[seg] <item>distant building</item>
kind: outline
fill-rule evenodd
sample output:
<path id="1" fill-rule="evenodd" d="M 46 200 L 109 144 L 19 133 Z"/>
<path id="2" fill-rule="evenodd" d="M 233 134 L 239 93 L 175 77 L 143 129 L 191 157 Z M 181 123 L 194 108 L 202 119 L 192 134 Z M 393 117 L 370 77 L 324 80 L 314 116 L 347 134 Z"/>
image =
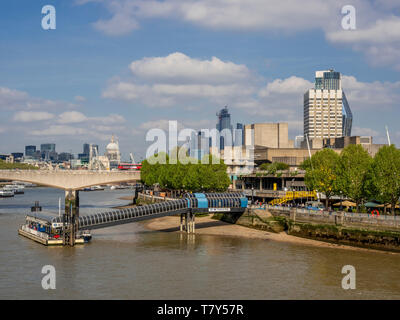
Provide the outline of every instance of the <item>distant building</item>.
<path id="1" fill-rule="evenodd" d="M 110 169 L 112 169 L 117 168 L 120 163 L 121 154 L 120 156 L 120 154 L 118 141 L 115 140 L 113 135 L 109 144 L 107 145 L 106 150 L 105 156 L 108 158 L 109 162 Z"/>
<path id="2" fill-rule="evenodd" d="M 211 138 L 205 136 L 204 132 L 200 131 L 197 132 L 193 131 L 190 138 L 189 145 L 189 151 L 190 157 L 195 158 L 199 160 L 201 160 L 204 156 L 209 154 L 210 144 L 210 140 Z"/>
<path id="3" fill-rule="evenodd" d="M 22 153 L 17 152 L 15 153 L 11 153 L 12 157 L 13 155 L 14 161 L 18 161 L 17 162 L 21 160 L 23 158 L 24 154 Z"/>
<path id="4" fill-rule="evenodd" d="M 25 146 L 25 156 L 29 157 L 33 157 L 36 151 L 36 146 L 32 145 L 28 145 L 30 146 Z"/>
<path id="5" fill-rule="evenodd" d="M 244 144 L 244 138 L 245 134 L 244 129 L 245 131 L 244 125 L 241 123 L 237 123 L 236 126 L 236 130 L 234 130 L 234 146 L 243 146 Z"/>
<path id="6" fill-rule="evenodd" d="M 41 159 L 47 161 L 57 161 L 57 154 L 55 150 L 56 145 L 52 143 L 48 143 L 46 144 L 41 144 L 40 151 L 41 155 Z"/>
<path id="7" fill-rule="evenodd" d="M 315 87 L 307 91 L 304 95 L 304 137 L 308 136 L 310 140 L 316 138 L 322 139 L 327 138 L 336 138 L 344 136 L 351 136 L 352 123 L 353 117 L 345 94 L 341 85 L 341 74 L 332 70 L 316 71 L 315 78 Z"/>
<path id="8" fill-rule="evenodd" d="M 84 143 L 86 144 L 83 144 L 83 154 L 85 154 L 89 156 L 90 150 L 90 145 L 88 143 Z"/>
<path id="9" fill-rule="evenodd" d="M 350 145 L 361 145 L 373 158 L 381 147 L 386 144 L 373 144 L 373 140 L 372 136 L 352 136 L 350 137 L 344 137 L 328 139 L 323 139 L 323 148 L 331 148 L 342 149 Z"/>
<path id="10" fill-rule="evenodd" d="M 232 146 L 232 134 L 233 128 L 231 122 L 231 116 L 228 110 L 227 106 L 224 107 L 224 108 L 220 110 L 221 111 L 217 113 L 218 121 L 216 125 L 216 129 L 220 132 L 220 150 L 223 150 L 226 144 L 227 146 Z M 230 137 L 228 136 L 229 134 L 230 132 Z"/>
<path id="11" fill-rule="evenodd" d="M 304 136 L 300 135 L 302 136 L 297 136 L 295 137 L 294 146 L 296 148 L 301 148 L 301 145 L 304 140 Z"/>
<path id="12" fill-rule="evenodd" d="M 42 152 L 46 151 L 51 152 L 55 152 L 55 147 L 57 146 L 53 143 L 49 143 L 45 144 L 41 144 L 40 151 Z"/>
<path id="13" fill-rule="evenodd" d="M 74 159 L 74 158 L 73 154 L 64 152 L 63 152 L 59 154 L 58 155 L 58 161 L 60 162 L 69 161 L 73 159 Z"/>
<path id="14" fill-rule="evenodd" d="M 254 124 L 245 125 L 244 136 L 245 134 L 245 142 L 244 142 L 246 146 L 257 146 L 273 148 L 293 148 L 293 141 L 290 142 L 288 138 L 288 123 L 258 123 Z"/>

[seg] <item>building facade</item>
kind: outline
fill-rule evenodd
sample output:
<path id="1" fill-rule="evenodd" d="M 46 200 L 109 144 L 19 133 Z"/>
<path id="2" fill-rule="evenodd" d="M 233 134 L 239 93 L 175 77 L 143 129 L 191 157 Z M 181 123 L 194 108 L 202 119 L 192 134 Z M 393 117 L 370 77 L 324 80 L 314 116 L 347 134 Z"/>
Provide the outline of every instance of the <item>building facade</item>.
<path id="1" fill-rule="evenodd" d="M 304 136 L 309 139 L 320 138 L 318 139 L 331 138 L 336 138 L 351 135 L 352 122 L 353 116 L 345 94 L 342 89 L 341 80 L 341 74 L 331 69 L 326 71 L 317 71 L 315 75 L 315 87 L 307 91 L 304 95 Z"/>
<path id="2" fill-rule="evenodd" d="M 27 145 L 29 146 L 25 146 L 25 156 L 29 157 L 33 157 L 35 154 L 36 150 L 36 146 L 32 145 Z"/>
<path id="3" fill-rule="evenodd" d="M 293 148 L 293 141 L 289 141 L 288 136 L 288 123 L 258 123 L 254 124 L 245 125 L 245 146 L 257 146 L 273 148 Z"/>

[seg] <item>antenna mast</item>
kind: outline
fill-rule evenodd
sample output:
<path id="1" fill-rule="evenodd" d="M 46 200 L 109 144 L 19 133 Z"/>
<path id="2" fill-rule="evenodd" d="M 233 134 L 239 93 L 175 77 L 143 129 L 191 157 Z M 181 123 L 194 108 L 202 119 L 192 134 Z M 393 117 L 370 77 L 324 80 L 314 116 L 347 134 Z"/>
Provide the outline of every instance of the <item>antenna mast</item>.
<path id="1" fill-rule="evenodd" d="M 388 142 L 389 147 L 391 144 L 389 133 L 387 125 L 386 127 L 385 125 Z"/>

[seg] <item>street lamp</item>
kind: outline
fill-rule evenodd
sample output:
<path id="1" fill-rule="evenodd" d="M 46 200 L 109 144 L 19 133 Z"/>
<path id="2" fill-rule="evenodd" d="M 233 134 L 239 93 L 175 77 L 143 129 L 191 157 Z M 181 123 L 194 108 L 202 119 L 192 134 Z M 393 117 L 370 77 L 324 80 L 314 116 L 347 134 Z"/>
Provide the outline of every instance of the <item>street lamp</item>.
<path id="1" fill-rule="evenodd" d="M 341 199 L 340 204 L 340 211 L 344 210 L 343 209 L 342 204 L 342 191 L 340 191 L 340 201 Z"/>
<path id="2" fill-rule="evenodd" d="M 253 184 L 251 190 L 252 188 L 252 206 L 254 202 L 254 187 Z"/>

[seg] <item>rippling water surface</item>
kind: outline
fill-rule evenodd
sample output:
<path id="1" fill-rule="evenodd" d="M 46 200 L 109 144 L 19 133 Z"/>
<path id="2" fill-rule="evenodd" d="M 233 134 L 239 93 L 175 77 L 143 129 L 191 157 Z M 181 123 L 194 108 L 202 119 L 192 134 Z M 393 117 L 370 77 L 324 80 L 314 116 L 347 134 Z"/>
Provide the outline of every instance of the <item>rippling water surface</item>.
<path id="1" fill-rule="evenodd" d="M 93 238 L 91 244 L 70 248 L 46 247 L 18 235 L 17 230 L 35 200 L 39 200 L 45 210 L 58 211 L 58 197 L 64 197 L 64 191 L 48 188 L 32 188 L 24 190 L 26 194 L 0 200 L 0 299 L 7 299 L 391 299 L 400 299 L 400 254 L 394 254 L 313 247 L 252 239 L 199 235 L 189 237 L 185 234 L 146 231 L 141 224 L 135 223 L 93 231 Z M 132 194 L 131 190 L 80 192 L 81 214 L 101 211 L 113 206 L 128 203 L 117 198 Z M 41 268 L 48 263 L 56 268 L 56 290 L 43 290 L 41 286 Z M 356 268 L 356 290 L 343 290 L 341 286 L 342 277 L 341 268 L 349 264 Z"/>

